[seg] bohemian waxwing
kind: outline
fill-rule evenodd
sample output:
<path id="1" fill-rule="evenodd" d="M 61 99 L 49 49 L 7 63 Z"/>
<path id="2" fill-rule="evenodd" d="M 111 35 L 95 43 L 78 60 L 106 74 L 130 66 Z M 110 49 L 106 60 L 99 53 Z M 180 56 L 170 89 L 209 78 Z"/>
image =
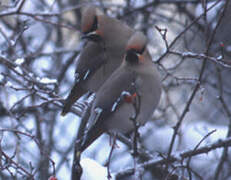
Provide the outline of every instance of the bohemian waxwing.
<path id="1" fill-rule="evenodd" d="M 161 94 L 161 86 L 160 77 L 158 72 L 147 49 L 146 50 L 147 41 L 146 37 L 140 32 L 135 32 L 126 45 L 126 53 L 122 63 L 105 82 L 96 93 L 95 101 L 93 103 L 88 123 L 88 130 L 83 138 L 82 144 L 80 148 L 80 152 L 84 151 L 89 145 L 103 133 L 111 130 L 117 132 L 127 133 L 132 131 L 134 129 L 134 125 L 131 119 L 136 113 L 138 115 L 136 120 L 140 125 L 144 125 L 146 121 L 150 119 L 159 102 Z M 134 104 L 139 98 L 139 111 L 134 109 Z"/>
<path id="2" fill-rule="evenodd" d="M 99 9 L 94 6 L 90 5 L 83 9 L 82 14 L 81 29 L 83 33 L 85 38 L 88 40 L 86 45 L 82 51 L 78 59 L 77 64 L 75 75 L 75 82 L 70 93 L 65 101 L 64 107 L 63 108 L 62 115 L 68 113 L 71 107 L 77 99 L 78 99 L 84 94 L 88 92 L 96 92 L 101 86 L 104 82 L 121 63 L 123 56 L 125 52 L 125 47 L 128 40 L 134 31 L 129 27 L 118 20 L 107 16 L 102 13 Z"/>

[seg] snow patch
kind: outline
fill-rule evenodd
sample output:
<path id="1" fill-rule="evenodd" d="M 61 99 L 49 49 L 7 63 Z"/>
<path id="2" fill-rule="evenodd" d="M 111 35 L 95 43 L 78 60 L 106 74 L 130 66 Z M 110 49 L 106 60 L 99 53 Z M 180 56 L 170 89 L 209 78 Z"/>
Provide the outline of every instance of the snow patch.
<path id="1" fill-rule="evenodd" d="M 11 47 L 12 46 L 16 45 L 15 44 L 15 41 L 14 40 L 10 40 Z"/>
<path id="2" fill-rule="evenodd" d="M 195 53 L 189 52 L 183 52 L 182 55 L 184 57 L 188 57 L 193 56 L 191 57 L 195 56 Z"/>
<path id="3" fill-rule="evenodd" d="M 55 79 L 50 79 L 46 77 L 44 77 L 39 80 L 39 81 L 44 84 L 53 84 L 57 83 L 57 80 Z"/>
<path id="4" fill-rule="evenodd" d="M 206 17 L 208 22 L 211 23 L 212 23 L 217 14 L 219 10 L 223 4 L 221 1 L 220 3 L 219 3 L 209 11 L 207 13 L 207 17 Z M 196 16 L 199 16 L 204 13 L 204 8 L 203 8 L 201 3 L 197 5 L 195 13 Z M 213 3 L 217 3 L 215 2 L 216 1 L 207 3 L 207 8 L 209 8 L 215 4 Z"/>
<path id="5" fill-rule="evenodd" d="M 0 75 L 0 81 L 3 81 L 4 79 L 4 77 L 1 73 Z"/>
<path id="6" fill-rule="evenodd" d="M 217 57 L 217 60 L 222 60 L 223 59 L 222 55 L 221 55 Z"/>
<path id="7" fill-rule="evenodd" d="M 10 81 L 6 81 L 8 82 L 4 85 L 7 87 L 13 87 L 13 85 Z"/>
<path id="8" fill-rule="evenodd" d="M 19 66 L 23 64 L 25 61 L 25 59 L 23 58 L 19 58 L 15 60 L 15 64 Z"/>
<path id="9" fill-rule="evenodd" d="M 81 160 L 80 163 L 83 169 L 83 173 L 81 179 L 82 180 L 108 180 L 107 175 L 108 177 L 107 168 L 101 165 L 97 162 L 89 158 L 85 158 Z M 111 179 L 111 180 L 115 180 L 115 175 L 111 173 L 112 178 Z"/>
<path id="10" fill-rule="evenodd" d="M 20 74 L 22 74 L 22 69 L 18 66 L 14 68 L 15 70 L 16 71 Z"/>

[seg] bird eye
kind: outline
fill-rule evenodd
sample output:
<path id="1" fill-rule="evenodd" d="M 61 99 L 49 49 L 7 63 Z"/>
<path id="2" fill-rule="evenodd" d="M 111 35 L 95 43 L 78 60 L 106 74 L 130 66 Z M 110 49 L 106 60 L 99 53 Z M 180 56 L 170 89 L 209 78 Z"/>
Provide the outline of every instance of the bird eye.
<path id="1" fill-rule="evenodd" d="M 98 42 L 102 41 L 102 39 L 100 35 L 96 34 L 89 34 L 86 38 L 94 42 Z"/>
<path id="2" fill-rule="evenodd" d="M 127 51 L 125 59 L 126 59 L 126 61 L 132 64 L 137 64 L 139 61 L 137 54 L 133 49 L 131 49 Z"/>

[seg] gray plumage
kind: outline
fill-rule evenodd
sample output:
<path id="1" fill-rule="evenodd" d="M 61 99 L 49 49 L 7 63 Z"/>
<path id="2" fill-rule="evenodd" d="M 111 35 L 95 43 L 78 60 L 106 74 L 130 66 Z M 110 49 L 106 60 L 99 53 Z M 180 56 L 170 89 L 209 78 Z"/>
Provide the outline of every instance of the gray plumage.
<path id="1" fill-rule="evenodd" d="M 140 32 L 136 32 L 129 41 L 126 47 L 126 53 L 123 62 L 117 70 L 113 72 L 113 73 L 96 93 L 96 98 L 93 104 L 89 120 L 88 131 L 85 136 L 80 150 L 83 151 L 103 133 L 112 130 L 124 133 L 130 132 L 134 127 L 133 122 L 129 119 L 135 115 L 135 110 L 132 102 L 126 101 L 125 95 L 131 95 L 138 94 L 140 97 L 140 112 L 137 117 L 137 122 L 143 125 L 150 119 L 159 102 L 161 94 L 161 85 L 159 73 L 156 68 L 146 47 L 147 41 L 145 36 Z"/>
<path id="2" fill-rule="evenodd" d="M 62 113 L 63 116 L 69 111 L 74 102 L 78 99 L 84 94 L 88 92 L 96 92 L 106 80 L 121 63 L 125 52 L 125 47 L 129 38 L 133 34 L 133 30 L 129 27 L 120 21 L 116 19 L 109 17 L 105 15 L 94 6 L 87 6 L 82 13 L 82 22 L 81 29 L 88 41 L 86 45 L 79 56 L 76 68 L 76 79 L 71 91 L 65 101 Z"/>

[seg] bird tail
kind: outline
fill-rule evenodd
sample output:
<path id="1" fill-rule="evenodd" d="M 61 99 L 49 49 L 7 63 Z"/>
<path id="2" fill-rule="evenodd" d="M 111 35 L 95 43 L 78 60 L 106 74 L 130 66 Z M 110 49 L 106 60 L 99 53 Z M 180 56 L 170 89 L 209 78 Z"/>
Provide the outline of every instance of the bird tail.
<path id="1" fill-rule="evenodd" d="M 75 102 L 77 100 L 85 93 L 85 91 L 79 84 L 75 84 L 72 89 L 70 93 L 66 99 L 64 103 L 63 109 L 61 115 L 64 116 L 70 111 L 71 107 Z"/>
<path id="2" fill-rule="evenodd" d="M 88 130 L 86 135 L 84 135 L 82 143 L 80 148 L 80 152 L 82 152 L 93 143 L 96 139 L 102 135 L 104 131 L 103 128 L 96 125 L 94 126 Z"/>

